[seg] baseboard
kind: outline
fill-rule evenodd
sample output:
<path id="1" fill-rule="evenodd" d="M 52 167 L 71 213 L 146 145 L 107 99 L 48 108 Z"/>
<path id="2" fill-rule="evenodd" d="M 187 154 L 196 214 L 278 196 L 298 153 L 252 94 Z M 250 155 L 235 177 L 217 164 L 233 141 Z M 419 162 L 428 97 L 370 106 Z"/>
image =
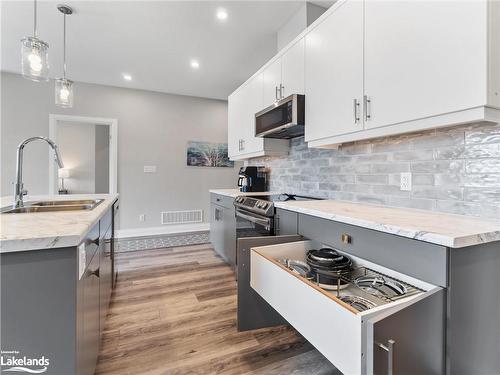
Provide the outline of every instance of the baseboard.
<path id="1" fill-rule="evenodd" d="M 169 225 L 159 227 L 141 228 L 122 229 L 116 230 L 115 235 L 116 238 L 124 238 L 135 237 L 148 236 L 168 234 L 180 234 L 185 233 L 205 231 L 209 231 L 210 227 L 210 223 L 198 223 L 196 224 L 191 224 Z"/>

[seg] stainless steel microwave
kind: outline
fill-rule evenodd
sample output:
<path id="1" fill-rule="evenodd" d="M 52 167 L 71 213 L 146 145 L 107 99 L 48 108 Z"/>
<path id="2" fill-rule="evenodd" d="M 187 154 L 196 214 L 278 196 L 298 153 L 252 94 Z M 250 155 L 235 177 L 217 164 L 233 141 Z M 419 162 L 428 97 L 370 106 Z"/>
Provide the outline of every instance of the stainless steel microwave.
<path id="1" fill-rule="evenodd" d="M 279 101 L 259 112 L 255 114 L 255 135 L 258 137 L 270 138 L 287 139 L 298 137 L 304 135 L 305 105 L 305 95 L 293 94 Z"/>

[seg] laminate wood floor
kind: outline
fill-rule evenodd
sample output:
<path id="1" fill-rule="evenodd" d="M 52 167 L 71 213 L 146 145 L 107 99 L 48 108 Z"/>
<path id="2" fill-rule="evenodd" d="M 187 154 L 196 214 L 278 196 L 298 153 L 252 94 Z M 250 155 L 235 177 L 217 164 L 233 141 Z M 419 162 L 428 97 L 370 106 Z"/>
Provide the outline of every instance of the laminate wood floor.
<path id="1" fill-rule="evenodd" d="M 269 375 L 276 374 L 315 375 L 338 374 L 334 367 L 302 337 L 292 328 L 285 326 L 239 333 L 236 328 L 236 284 L 232 270 L 214 252 L 210 245 L 192 246 L 132 252 L 118 254 L 117 262 L 119 273 L 117 286 L 113 294 L 109 315 L 106 319 L 96 375 L 221 374 L 248 374 Z"/>

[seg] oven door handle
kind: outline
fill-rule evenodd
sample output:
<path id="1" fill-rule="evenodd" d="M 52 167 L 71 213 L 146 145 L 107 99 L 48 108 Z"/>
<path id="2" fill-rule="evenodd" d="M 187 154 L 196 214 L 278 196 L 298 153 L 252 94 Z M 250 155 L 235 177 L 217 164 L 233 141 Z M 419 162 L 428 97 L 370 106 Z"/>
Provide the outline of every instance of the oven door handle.
<path id="1" fill-rule="evenodd" d="M 271 225 L 271 221 L 269 218 L 265 218 L 265 219 L 246 214 L 239 210 L 236 210 L 236 216 L 240 217 L 253 223 L 265 226 L 267 230 L 269 230 Z"/>

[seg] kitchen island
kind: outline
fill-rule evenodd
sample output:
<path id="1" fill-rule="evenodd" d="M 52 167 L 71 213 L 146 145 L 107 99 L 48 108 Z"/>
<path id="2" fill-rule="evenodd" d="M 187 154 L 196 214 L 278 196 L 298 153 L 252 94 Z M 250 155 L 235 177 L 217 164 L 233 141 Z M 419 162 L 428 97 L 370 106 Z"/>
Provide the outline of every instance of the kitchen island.
<path id="1" fill-rule="evenodd" d="M 24 213 L 4 213 L 0 215 L 1 223 L 0 243 L 1 251 L 1 337 L 3 356 L 12 360 L 25 357 L 29 359 L 46 359 L 44 366 L 24 366 L 37 371 L 45 370 L 45 374 L 66 374 L 89 375 L 94 373 L 102 331 L 109 304 L 115 274 L 113 252 L 115 214 L 118 208 L 118 195 L 87 195 L 45 196 L 31 197 L 24 203 L 66 200 L 98 200 L 98 204 L 93 209 Z M 2 207 L 12 203 L 11 197 L 1 199 Z"/>

